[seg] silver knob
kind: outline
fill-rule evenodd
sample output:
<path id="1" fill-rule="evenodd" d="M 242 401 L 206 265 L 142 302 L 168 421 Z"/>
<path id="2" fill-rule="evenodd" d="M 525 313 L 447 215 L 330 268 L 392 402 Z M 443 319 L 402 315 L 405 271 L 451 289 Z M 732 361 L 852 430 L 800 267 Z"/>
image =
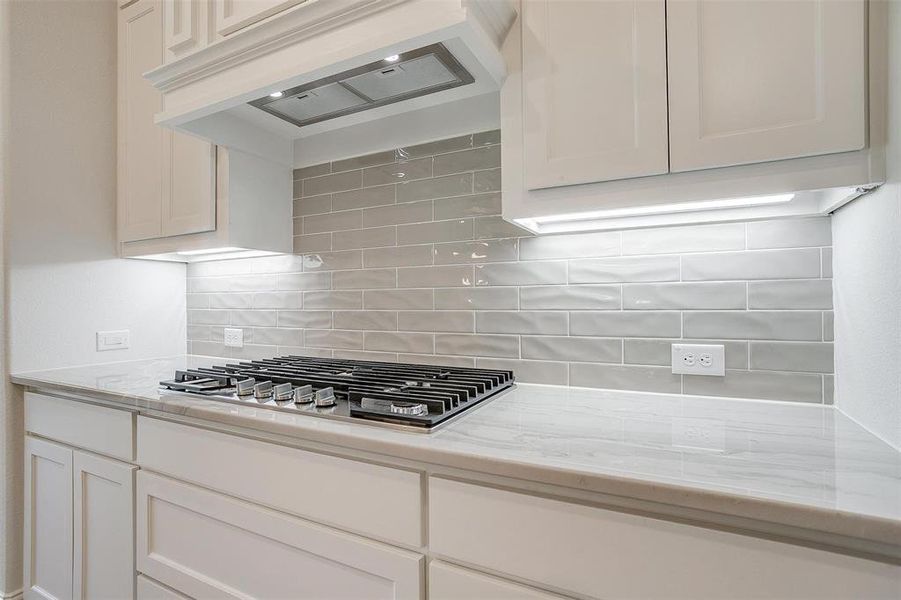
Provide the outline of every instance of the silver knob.
<path id="1" fill-rule="evenodd" d="M 254 385 L 253 390 L 253 394 L 255 398 L 259 400 L 271 398 L 272 394 L 272 390 L 273 386 L 271 381 L 265 381 Z"/>
<path id="2" fill-rule="evenodd" d="M 276 401 L 292 401 L 294 396 L 293 391 L 293 387 L 291 383 L 282 383 L 274 386 L 273 389 L 274 397 Z"/>
<path id="3" fill-rule="evenodd" d="M 236 386 L 236 392 L 238 396 L 248 396 L 253 394 L 254 390 L 255 383 L 255 379 L 251 378 L 241 380 L 237 381 Z"/>
<path id="4" fill-rule="evenodd" d="M 408 416 L 420 416 L 429 414 L 427 405 L 420 403 L 396 402 L 392 402 L 390 406 L 390 413 Z"/>
<path id="5" fill-rule="evenodd" d="M 295 404 L 308 404 L 314 402 L 314 397 L 313 390 L 311 385 L 305 385 L 300 387 L 294 388 L 293 392 Z"/>
<path id="6" fill-rule="evenodd" d="M 336 400 L 335 399 L 333 387 L 327 387 L 316 391 L 314 402 L 316 407 L 327 407 L 335 405 Z"/>

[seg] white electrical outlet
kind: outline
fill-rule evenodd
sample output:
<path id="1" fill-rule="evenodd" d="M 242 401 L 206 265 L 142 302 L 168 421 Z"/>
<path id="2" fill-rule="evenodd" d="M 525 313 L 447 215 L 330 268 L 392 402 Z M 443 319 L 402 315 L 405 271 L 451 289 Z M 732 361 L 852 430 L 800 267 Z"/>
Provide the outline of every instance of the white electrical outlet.
<path id="1" fill-rule="evenodd" d="M 724 345 L 692 344 L 672 344 L 672 374 L 684 374 L 718 376 L 725 376 L 725 356 Z"/>
<path id="2" fill-rule="evenodd" d="M 96 334 L 96 351 L 102 351 L 128 349 L 130 345 L 130 330 L 116 330 L 114 331 L 98 331 Z"/>
<path id="3" fill-rule="evenodd" d="M 243 330 L 236 328 L 224 328 L 224 345 L 227 347 L 236 347 L 240 348 L 243 347 Z"/>

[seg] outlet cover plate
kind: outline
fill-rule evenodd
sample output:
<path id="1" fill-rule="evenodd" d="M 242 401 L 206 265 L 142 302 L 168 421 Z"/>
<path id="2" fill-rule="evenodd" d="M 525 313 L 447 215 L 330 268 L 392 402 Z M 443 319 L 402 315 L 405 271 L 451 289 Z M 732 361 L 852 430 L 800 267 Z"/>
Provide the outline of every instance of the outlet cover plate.
<path id="1" fill-rule="evenodd" d="M 224 345 L 227 347 L 233 347 L 242 348 L 244 344 L 243 341 L 243 330 L 239 328 L 224 328 Z"/>
<path id="2" fill-rule="evenodd" d="M 96 351 L 102 351 L 128 349 L 130 345 L 130 330 L 113 330 L 111 331 L 98 331 L 96 334 Z"/>
<path id="3" fill-rule="evenodd" d="M 672 373 L 711 376 L 725 376 L 725 354 L 724 345 L 704 344 L 672 344 Z"/>

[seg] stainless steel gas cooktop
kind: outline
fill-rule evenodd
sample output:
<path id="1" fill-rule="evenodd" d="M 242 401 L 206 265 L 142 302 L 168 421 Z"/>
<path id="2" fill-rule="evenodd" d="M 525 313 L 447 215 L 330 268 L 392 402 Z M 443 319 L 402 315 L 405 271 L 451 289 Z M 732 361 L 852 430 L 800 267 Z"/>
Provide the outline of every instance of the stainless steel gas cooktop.
<path id="1" fill-rule="evenodd" d="M 163 389 L 232 403 L 251 404 L 277 410 L 319 417 L 399 425 L 429 431 L 513 385 L 515 380 L 512 371 L 289 356 L 249 361 L 175 372 L 175 379 L 160 382 Z"/>

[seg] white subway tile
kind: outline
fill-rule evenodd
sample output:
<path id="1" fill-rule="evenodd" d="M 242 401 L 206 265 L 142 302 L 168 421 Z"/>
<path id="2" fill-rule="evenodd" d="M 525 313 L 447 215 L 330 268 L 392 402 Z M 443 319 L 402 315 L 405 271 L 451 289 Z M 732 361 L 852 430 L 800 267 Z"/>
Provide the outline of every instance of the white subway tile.
<path id="1" fill-rule="evenodd" d="M 818 278 L 820 274 L 820 254 L 817 248 L 808 249 L 766 250 L 690 255 L 682 256 L 682 277 L 683 281 L 698 280 L 729 280 L 799 278 Z"/>
<path id="2" fill-rule="evenodd" d="M 748 248 L 791 248 L 811 246 L 831 246 L 831 220 L 828 216 L 799 219 L 784 219 L 767 221 L 749 222 L 747 226 Z"/>
<path id="3" fill-rule="evenodd" d="M 521 260 L 534 260 L 564 258 L 600 257 L 618 255 L 621 249 L 621 232 L 590 233 L 557 235 L 541 235 L 522 240 L 520 254 Z"/>
<path id="4" fill-rule="evenodd" d="M 727 223 L 723 224 L 674 227 L 654 229 L 637 229 L 623 232 L 623 255 L 654 254 L 665 254 L 741 250 L 745 249 L 745 223 Z"/>

